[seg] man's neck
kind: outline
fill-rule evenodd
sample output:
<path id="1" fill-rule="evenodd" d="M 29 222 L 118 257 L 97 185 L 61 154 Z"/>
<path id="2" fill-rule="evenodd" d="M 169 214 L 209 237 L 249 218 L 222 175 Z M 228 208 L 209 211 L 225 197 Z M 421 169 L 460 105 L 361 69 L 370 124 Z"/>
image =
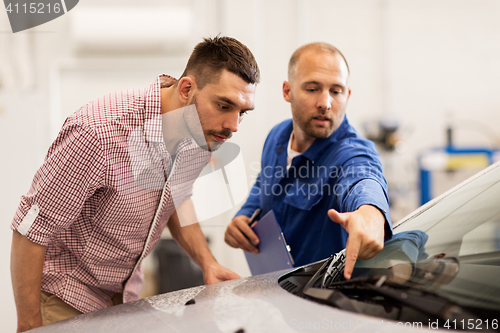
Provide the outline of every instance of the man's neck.
<path id="1" fill-rule="evenodd" d="M 178 100 L 175 95 L 176 91 L 176 89 L 175 85 L 171 85 L 171 86 L 163 88 L 162 87 L 160 91 L 161 101 L 161 114 L 167 113 L 167 112 L 181 108 L 183 106 Z"/>
<path id="2" fill-rule="evenodd" d="M 291 149 L 297 152 L 302 153 L 308 149 L 312 144 L 315 140 L 315 138 L 311 137 L 304 133 L 299 129 L 299 130 L 296 129 L 294 124 L 294 128 L 292 133 L 291 142 Z"/>
<path id="3" fill-rule="evenodd" d="M 175 94 L 176 90 L 174 84 L 172 86 L 161 88 L 160 92 L 161 100 L 162 128 L 165 145 L 168 152 L 174 157 L 176 153 L 177 146 L 181 139 L 192 137 L 184 121 L 183 116 L 182 104 L 178 103 Z M 176 110 L 178 112 L 172 112 Z"/>

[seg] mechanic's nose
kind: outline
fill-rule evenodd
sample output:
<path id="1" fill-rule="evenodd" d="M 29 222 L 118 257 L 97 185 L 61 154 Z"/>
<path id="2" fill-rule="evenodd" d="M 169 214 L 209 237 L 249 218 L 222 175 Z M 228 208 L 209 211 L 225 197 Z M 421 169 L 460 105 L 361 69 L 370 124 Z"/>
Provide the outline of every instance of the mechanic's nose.
<path id="1" fill-rule="evenodd" d="M 233 112 L 228 114 L 227 115 L 223 126 L 225 129 L 229 129 L 232 132 L 237 132 L 239 127 L 240 120 L 240 116 L 239 112 Z"/>
<path id="2" fill-rule="evenodd" d="M 318 109 L 326 110 L 330 110 L 331 106 L 331 102 L 332 98 L 328 90 L 326 90 L 321 93 L 321 94 L 318 101 L 317 106 Z"/>

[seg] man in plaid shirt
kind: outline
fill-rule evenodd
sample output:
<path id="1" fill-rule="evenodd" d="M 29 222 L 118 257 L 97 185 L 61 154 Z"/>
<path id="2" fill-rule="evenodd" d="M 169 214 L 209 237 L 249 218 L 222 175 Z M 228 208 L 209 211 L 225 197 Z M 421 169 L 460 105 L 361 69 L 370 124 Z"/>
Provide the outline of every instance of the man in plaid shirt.
<path id="1" fill-rule="evenodd" d="M 190 197 L 193 182 L 210 159 L 210 153 L 236 132 L 244 114 L 253 109 L 255 89 L 260 74 L 256 61 L 248 48 L 232 37 L 214 37 L 196 45 L 180 80 L 162 74 L 149 88 L 113 93 L 85 105 L 66 120 L 57 138 L 50 148 L 43 164 L 36 174 L 29 192 L 23 197 L 11 225 L 13 232 L 11 259 L 11 272 L 18 319 L 18 332 L 120 303 L 137 300 L 142 284 L 141 262 L 153 248 L 166 225 L 176 241 L 201 268 L 207 284 L 238 278 L 237 274 L 219 265 L 211 253 L 197 221 Z"/>

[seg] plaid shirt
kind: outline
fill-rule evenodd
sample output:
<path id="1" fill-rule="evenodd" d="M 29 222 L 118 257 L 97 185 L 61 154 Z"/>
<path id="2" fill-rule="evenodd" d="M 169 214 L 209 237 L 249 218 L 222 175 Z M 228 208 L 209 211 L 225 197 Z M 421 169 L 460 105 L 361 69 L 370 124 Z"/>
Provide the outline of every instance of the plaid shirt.
<path id="1" fill-rule="evenodd" d="M 66 120 L 57 138 L 51 146 L 42 166 L 36 173 L 29 192 L 23 197 L 10 227 L 33 241 L 46 247 L 42 283 L 42 290 L 56 295 L 79 311 L 88 312 L 106 307 L 114 293 L 123 293 L 124 302 L 137 300 L 142 284 L 141 261 L 149 254 L 158 240 L 169 218 L 179 204 L 191 195 L 193 182 L 210 158 L 209 152 L 200 148 L 193 139 L 183 139 L 178 146 L 174 163 L 165 147 L 162 129 L 160 87 L 171 86 L 176 80 L 163 74 L 148 89 L 123 91 L 107 95 L 84 106 Z"/>

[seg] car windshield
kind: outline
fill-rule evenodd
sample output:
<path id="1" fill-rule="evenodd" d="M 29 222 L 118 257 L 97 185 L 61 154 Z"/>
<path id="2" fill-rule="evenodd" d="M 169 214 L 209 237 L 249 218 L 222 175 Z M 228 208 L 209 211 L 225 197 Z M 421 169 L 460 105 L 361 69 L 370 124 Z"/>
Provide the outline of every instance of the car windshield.
<path id="1" fill-rule="evenodd" d="M 401 321 L 434 322 L 441 328 L 468 329 L 464 323 L 477 323 L 476 329 L 497 329 L 500 312 L 500 162 L 493 165 L 418 209 L 395 226 L 393 237 L 384 244 L 384 249 L 371 259 L 357 261 L 350 281 L 343 278 L 345 250 L 333 255 L 329 258 L 297 269 L 282 276 L 279 281 L 281 287 L 296 295 L 346 310 Z"/>
<path id="2" fill-rule="evenodd" d="M 384 249 L 372 259 L 357 262 L 353 278 L 372 274 L 378 270 L 389 270 L 391 274 L 390 278 L 393 282 L 434 292 L 465 307 L 474 309 L 500 311 L 500 164 L 497 163 L 424 206 L 406 218 L 394 228 L 394 237 L 386 243 Z"/>

